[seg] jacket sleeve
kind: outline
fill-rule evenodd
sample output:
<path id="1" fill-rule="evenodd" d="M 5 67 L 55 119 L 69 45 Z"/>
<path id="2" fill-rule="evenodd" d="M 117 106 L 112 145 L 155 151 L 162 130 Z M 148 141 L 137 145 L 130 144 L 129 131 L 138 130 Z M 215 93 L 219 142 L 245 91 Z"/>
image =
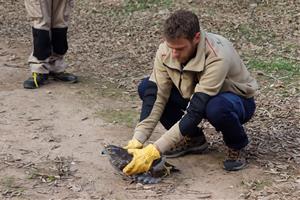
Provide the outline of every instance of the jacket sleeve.
<path id="1" fill-rule="evenodd" d="M 182 118 L 179 123 L 179 128 L 182 135 L 188 135 L 191 131 L 191 129 L 195 127 L 200 123 L 204 116 L 207 102 L 208 102 L 211 96 L 215 96 L 221 89 L 228 72 L 228 66 L 222 59 L 218 58 L 210 62 L 206 67 L 195 88 L 194 94 L 192 96 L 188 106 L 186 114 Z"/>
<path id="2" fill-rule="evenodd" d="M 146 89 L 142 107 L 141 117 L 140 121 L 135 128 L 134 133 L 134 138 L 143 143 L 151 136 L 154 129 L 159 121 L 164 110 L 166 104 L 170 95 L 170 92 L 172 88 L 172 82 L 168 74 L 165 66 L 163 65 L 161 55 L 161 50 L 159 49 L 156 54 L 153 71 L 150 77 L 149 82 Z"/>
<path id="3" fill-rule="evenodd" d="M 209 101 L 210 97 L 216 95 L 220 90 L 227 75 L 228 71 L 228 66 L 224 63 L 222 59 L 216 59 L 208 63 L 195 88 L 194 93 L 191 98 L 188 106 L 186 110 L 186 114 L 169 130 L 160 138 L 154 143 L 162 153 L 169 150 L 174 146 L 181 140 L 183 136 L 189 135 L 192 129 L 196 127 L 200 123 L 203 118 L 205 113 L 206 105 Z"/>

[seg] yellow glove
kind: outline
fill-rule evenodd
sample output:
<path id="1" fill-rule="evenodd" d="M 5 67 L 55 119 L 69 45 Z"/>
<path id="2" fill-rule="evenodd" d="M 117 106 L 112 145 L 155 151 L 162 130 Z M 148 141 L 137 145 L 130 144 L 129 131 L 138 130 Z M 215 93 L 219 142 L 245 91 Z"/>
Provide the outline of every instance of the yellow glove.
<path id="1" fill-rule="evenodd" d="M 123 147 L 125 149 L 139 149 L 143 148 L 143 144 L 136 139 L 132 139 L 128 142 L 127 146 Z"/>
<path id="2" fill-rule="evenodd" d="M 123 171 L 126 175 L 130 175 L 137 174 L 145 172 L 149 170 L 154 160 L 161 158 L 160 153 L 158 150 L 153 144 L 150 144 L 145 147 L 146 148 L 138 149 L 129 149 L 128 152 L 129 153 L 133 155 L 133 159 L 132 160 L 123 170 Z"/>

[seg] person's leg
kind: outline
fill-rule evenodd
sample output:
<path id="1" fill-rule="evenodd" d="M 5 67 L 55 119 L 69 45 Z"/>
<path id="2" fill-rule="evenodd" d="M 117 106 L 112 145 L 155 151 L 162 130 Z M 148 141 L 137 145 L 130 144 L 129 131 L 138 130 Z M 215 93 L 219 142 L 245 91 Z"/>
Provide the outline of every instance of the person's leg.
<path id="1" fill-rule="evenodd" d="M 178 91 L 175 87 L 173 87 L 170 96 L 160 120 L 162 124 L 167 130 L 171 128 L 174 124 L 180 120 L 189 101 L 183 98 L 182 98 Z M 138 93 L 140 98 L 143 102 L 143 106 L 144 110 L 142 110 L 141 120 L 146 117 L 142 117 L 145 115 L 149 115 L 153 106 L 156 97 L 157 89 L 155 85 L 151 86 L 152 83 L 149 83 L 149 77 L 142 80 L 138 87 Z M 147 93 L 146 94 L 146 89 L 148 89 Z M 145 101 L 146 97 L 148 99 Z M 147 113 L 145 113 L 146 111 L 147 109 Z"/>
<path id="2" fill-rule="evenodd" d="M 40 85 L 45 84 L 48 78 L 49 68 L 50 67 L 49 62 L 49 58 L 51 54 L 50 30 L 51 18 L 51 0 L 25 0 L 25 6 L 28 14 L 32 22 L 33 47 L 33 51 L 30 56 L 28 60 L 29 65 L 32 73 L 32 77 L 31 77 L 23 83 L 24 88 L 31 89 L 37 88 Z"/>
<path id="3" fill-rule="evenodd" d="M 214 97 L 208 102 L 206 110 L 206 117 L 211 124 L 215 127 L 217 131 L 221 131 L 223 135 L 224 142 L 229 148 L 229 157 L 224 163 L 225 170 L 238 170 L 244 167 L 246 163 L 244 160 L 235 159 L 232 157 L 230 157 L 232 155 L 240 156 L 239 154 L 244 147 L 249 143 L 248 138 L 242 125 L 249 120 L 252 116 L 255 110 L 255 103 L 253 98 L 247 99 L 234 94 L 229 92 L 225 92 L 227 93 L 222 93 Z"/>
<path id="4" fill-rule="evenodd" d="M 181 119 L 188 104 L 189 100 L 183 98 L 180 94 L 176 87 L 174 86 L 171 91 L 170 96 L 160 120 L 161 124 L 168 130 L 176 123 Z M 200 153 L 204 151 L 208 146 L 205 137 L 201 128 L 195 127 L 191 133 L 189 133 L 188 137 L 185 137 L 184 141 L 171 150 L 164 153 L 168 157 L 177 157 L 189 153 Z M 155 101 L 157 89 L 153 83 L 149 82 L 149 78 L 144 78 L 141 82 L 138 87 L 138 92 L 139 96 L 143 101 L 142 110 L 141 114 L 140 121 L 150 114 L 152 108 Z"/>
<path id="5" fill-rule="evenodd" d="M 74 0 L 53 0 L 52 10 L 51 33 L 51 41 L 52 49 L 51 64 L 50 75 L 56 80 L 64 81 L 66 82 L 73 83 L 77 82 L 77 77 L 74 75 L 69 73 L 65 73 L 65 71 L 68 66 L 64 60 L 64 56 L 68 49 L 67 33 L 70 15 L 74 4 Z"/>
<path id="6" fill-rule="evenodd" d="M 65 64 L 63 58 L 66 53 L 68 49 L 67 35 L 68 25 L 68 21 L 70 14 L 71 10 L 71 6 L 70 5 L 69 0 L 53 0 L 52 12 L 51 31 L 51 36 L 52 42 L 51 40 L 53 54 L 52 52 L 52 55 L 51 60 L 53 64 L 51 71 L 56 73 L 63 72 L 67 66 L 66 62 Z"/>

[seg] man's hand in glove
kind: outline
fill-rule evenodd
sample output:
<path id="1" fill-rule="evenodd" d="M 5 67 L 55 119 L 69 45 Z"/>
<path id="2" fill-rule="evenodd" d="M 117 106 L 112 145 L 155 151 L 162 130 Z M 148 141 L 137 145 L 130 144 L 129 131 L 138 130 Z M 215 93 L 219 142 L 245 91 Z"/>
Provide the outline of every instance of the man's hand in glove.
<path id="1" fill-rule="evenodd" d="M 123 170 L 123 171 L 126 175 L 130 175 L 137 174 L 145 172 L 149 170 L 154 160 L 161 158 L 160 153 L 158 150 L 153 144 L 150 144 L 145 147 L 146 148 L 138 149 L 129 149 L 128 152 L 129 153 L 133 155 L 133 159 L 132 160 Z"/>
<path id="2" fill-rule="evenodd" d="M 128 142 L 127 146 L 123 147 L 125 149 L 139 149 L 143 148 L 143 144 L 136 139 L 134 138 L 132 139 Z"/>

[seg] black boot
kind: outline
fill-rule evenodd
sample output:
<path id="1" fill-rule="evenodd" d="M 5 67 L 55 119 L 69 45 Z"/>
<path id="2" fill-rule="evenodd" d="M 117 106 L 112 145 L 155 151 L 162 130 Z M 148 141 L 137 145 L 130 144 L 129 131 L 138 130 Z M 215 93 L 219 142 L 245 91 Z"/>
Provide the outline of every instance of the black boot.
<path id="1" fill-rule="evenodd" d="M 29 78 L 23 82 L 23 87 L 27 89 L 35 89 L 41 86 L 42 85 L 47 84 L 48 82 L 48 74 L 41 74 L 34 72 L 32 73 L 32 77 Z"/>
<path id="2" fill-rule="evenodd" d="M 49 76 L 50 74 L 51 78 L 52 76 L 54 80 L 57 80 L 70 83 L 77 83 L 78 81 L 78 77 L 70 73 L 62 72 L 58 73 L 50 72 Z"/>
<path id="3" fill-rule="evenodd" d="M 246 164 L 247 164 L 246 159 L 246 153 L 244 149 L 238 150 L 233 149 L 229 148 L 228 149 L 228 154 L 226 160 L 223 162 L 224 168 L 227 171 L 237 171 L 242 169 L 245 168 Z"/>

